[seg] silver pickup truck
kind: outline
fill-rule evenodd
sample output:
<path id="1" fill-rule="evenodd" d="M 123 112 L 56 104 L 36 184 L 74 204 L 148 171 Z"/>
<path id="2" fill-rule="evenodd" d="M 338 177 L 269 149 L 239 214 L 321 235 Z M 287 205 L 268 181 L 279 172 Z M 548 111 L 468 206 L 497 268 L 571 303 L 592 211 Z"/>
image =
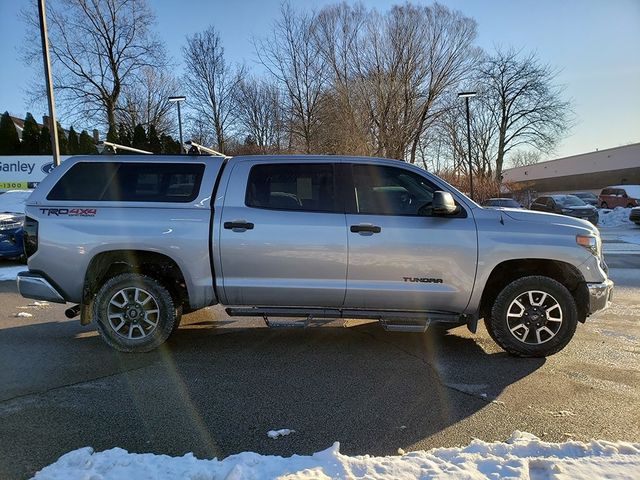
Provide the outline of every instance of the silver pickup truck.
<path id="1" fill-rule="evenodd" d="M 388 330 L 424 332 L 430 324 L 465 325 L 474 333 L 481 318 L 493 339 L 506 351 L 517 356 L 548 356 L 561 350 L 571 339 L 578 323 L 609 304 L 614 284 L 608 279 L 598 230 L 587 221 L 558 215 L 507 209 L 484 209 L 441 179 L 419 168 L 396 160 L 327 156 L 249 156 L 226 159 L 217 156 L 89 156 L 68 159 L 42 182 L 27 201 L 24 244 L 30 270 L 19 275 L 18 288 L 23 297 L 73 304 L 66 312 L 70 319 L 78 315 L 84 325 L 93 320 L 106 343 L 119 350 L 129 352 L 150 351 L 164 342 L 179 325 L 182 314 L 216 304 L 226 305 L 228 315 L 263 317 L 269 326 L 289 326 L 341 319 L 374 319 Z"/>

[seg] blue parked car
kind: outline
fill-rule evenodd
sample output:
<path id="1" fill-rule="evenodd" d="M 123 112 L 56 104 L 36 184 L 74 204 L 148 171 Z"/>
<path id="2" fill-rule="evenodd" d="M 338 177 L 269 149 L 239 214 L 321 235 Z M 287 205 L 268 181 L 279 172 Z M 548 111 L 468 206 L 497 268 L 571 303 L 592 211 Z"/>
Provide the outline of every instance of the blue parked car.
<path id="1" fill-rule="evenodd" d="M 0 195 L 0 258 L 17 258 L 23 256 L 23 241 L 24 207 L 26 200 L 31 195 L 31 190 L 20 191 L 16 190 L 6 192 Z"/>

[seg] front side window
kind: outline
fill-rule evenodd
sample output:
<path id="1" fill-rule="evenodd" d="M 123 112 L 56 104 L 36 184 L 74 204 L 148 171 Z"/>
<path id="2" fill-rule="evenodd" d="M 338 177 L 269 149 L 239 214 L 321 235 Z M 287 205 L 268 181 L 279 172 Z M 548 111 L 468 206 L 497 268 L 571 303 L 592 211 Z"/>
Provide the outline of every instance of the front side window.
<path id="1" fill-rule="evenodd" d="M 333 164 L 323 164 L 303 163 L 299 164 L 283 163 L 281 164 L 263 164 L 252 167 L 249 177 L 245 198 L 245 203 L 248 207 L 281 210 L 323 212 L 343 212 L 337 207 L 333 168 Z"/>
<path id="2" fill-rule="evenodd" d="M 188 164 L 182 163 L 168 164 L 109 162 L 80 162 L 69 169 L 48 194 L 47 200 L 84 201 L 120 201 L 143 202 L 189 202 L 195 199 L 198 195 L 204 170 L 204 164 Z"/>
<path id="3" fill-rule="evenodd" d="M 404 169 L 387 166 L 353 164 L 353 176 L 356 204 L 356 212 L 362 214 L 413 216 L 422 216 L 429 215 L 430 209 L 433 199 L 433 195 L 437 188 L 420 175 Z"/>

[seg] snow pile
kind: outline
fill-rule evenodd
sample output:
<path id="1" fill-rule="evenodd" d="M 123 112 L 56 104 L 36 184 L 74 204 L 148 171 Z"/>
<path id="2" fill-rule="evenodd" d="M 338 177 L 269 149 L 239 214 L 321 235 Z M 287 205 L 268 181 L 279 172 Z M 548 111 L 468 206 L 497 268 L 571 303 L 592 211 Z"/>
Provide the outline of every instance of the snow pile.
<path id="1" fill-rule="evenodd" d="M 411 478 L 483 479 L 488 478 L 565 478 L 578 479 L 609 478 L 626 479 L 637 478 L 640 471 L 640 443 L 593 441 L 586 443 L 573 441 L 557 444 L 544 442 L 533 435 L 516 431 L 506 443 L 488 443 L 478 440 L 463 448 L 444 448 L 409 453 L 399 456 L 376 457 L 362 456 L 350 457 L 339 453 L 339 442 L 326 450 L 307 456 L 278 457 L 246 452 L 231 456 L 223 460 L 200 460 L 189 454 L 182 457 L 148 454 L 131 454 L 118 448 L 98 453 L 87 447 L 69 453 L 36 474 L 35 480 L 82 479 L 157 479 L 260 479 L 283 478 L 289 479 L 374 478 L 382 479 Z"/>
<path id="2" fill-rule="evenodd" d="M 18 272 L 27 271 L 27 267 L 23 265 L 23 266 L 0 267 L 0 281 L 16 280 Z"/>
<path id="3" fill-rule="evenodd" d="M 278 430 L 270 430 L 267 434 L 268 437 L 273 439 L 277 438 L 281 436 L 286 436 L 292 434 L 290 433 L 295 433 L 295 430 L 287 429 L 280 429 Z"/>
<path id="4" fill-rule="evenodd" d="M 629 220 L 631 209 L 629 208 L 616 207 L 614 210 L 607 209 L 603 209 L 599 210 L 598 227 L 618 227 L 630 225 L 634 225 L 634 223 Z"/>

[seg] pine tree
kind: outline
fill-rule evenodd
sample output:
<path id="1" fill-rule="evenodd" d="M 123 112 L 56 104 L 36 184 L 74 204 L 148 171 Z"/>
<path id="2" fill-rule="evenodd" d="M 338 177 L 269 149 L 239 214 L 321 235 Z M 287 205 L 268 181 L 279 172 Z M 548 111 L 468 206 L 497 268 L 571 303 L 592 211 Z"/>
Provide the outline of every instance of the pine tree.
<path id="1" fill-rule="evenodd" d="M 154 125 L 149 125 L 148 138 L 149 149 L 155 154 L 162 154 L 162 143 L 158 135 Z"/>
<path id="2" fill-rule="evenodd" d="M 44 155 L 52 155 L 51 135 L 50 128 L 46 125 L 40 130 L 39 141 L 39 154 Z"/>
<path id="3" fill-rule="evenodd" d="M 120 123 L 118 127 L 118 138 L 117 142 L 119 145 L 128 146 L 130 147 L 132 144 L 132 136 L 129 128 L 124 124 Z M 126 151 L 122 151 L 122 153 L 126 153 Z"/>
<path id="4" fill-rule="evenodd" d="M 73 127 L 74 126 L 70 126 L 67 142 L 68 155 L 77 155 L 79 152 L 79 141 L 78 136 Z"/>
<path id="5" fill-rule="evenodd" d="M 144 128 L 141 124 L 137 124 L 134 130 L 133 135 L 132 147 L 138 149 L 145 150 L 149 150 L 149 142 Z"/>
<path id="6" fill-rule="evenodd" d="M 20 149 L 20 153 L 24 155 L 37 155 L 39 152 L 39 141 L 40 131 L 37 123 L 32 114 L 28 112 L 25 117 L 23 130 L 22 133 L 22 141 Z"/>
<path id="7" fill-rule="evenodd" d="M 115 126 L 111 125 L 107 133 L 106 141 L 108 142 L 115 143 L 119 143 L 118 133 L 116 130 Z"/>
<path id="8" fill-rule="evenodd" d="M 8 112 L 5 112 L 0 119 L 0 155 L 15 155 L 20 153 L 20 140 L 14 124 Z"/>
<path id="9" fill-rule="evenodd" d="M 68 153 L 68 145 L 67 138 L 64 131 L 59 122 L 56 122 L 57 126 L 58 142 L 59 151 L 60 155 L 67 155 Z"/>
<path id="10" fill-rule="evenodd" d="M 160 138 L 162 145 L 162 154 L 180 154 L 180 143 L 174 140 L 171 136 L 162 134 Z"/>
<path id="11" fill-rule="evenodd" d="M 97 154 L 97 150 L 93 139 L 86 130 L 82 130 L 79 137 L 78 148 L 78 154 L 88 155 L 92 155 Z"/>

